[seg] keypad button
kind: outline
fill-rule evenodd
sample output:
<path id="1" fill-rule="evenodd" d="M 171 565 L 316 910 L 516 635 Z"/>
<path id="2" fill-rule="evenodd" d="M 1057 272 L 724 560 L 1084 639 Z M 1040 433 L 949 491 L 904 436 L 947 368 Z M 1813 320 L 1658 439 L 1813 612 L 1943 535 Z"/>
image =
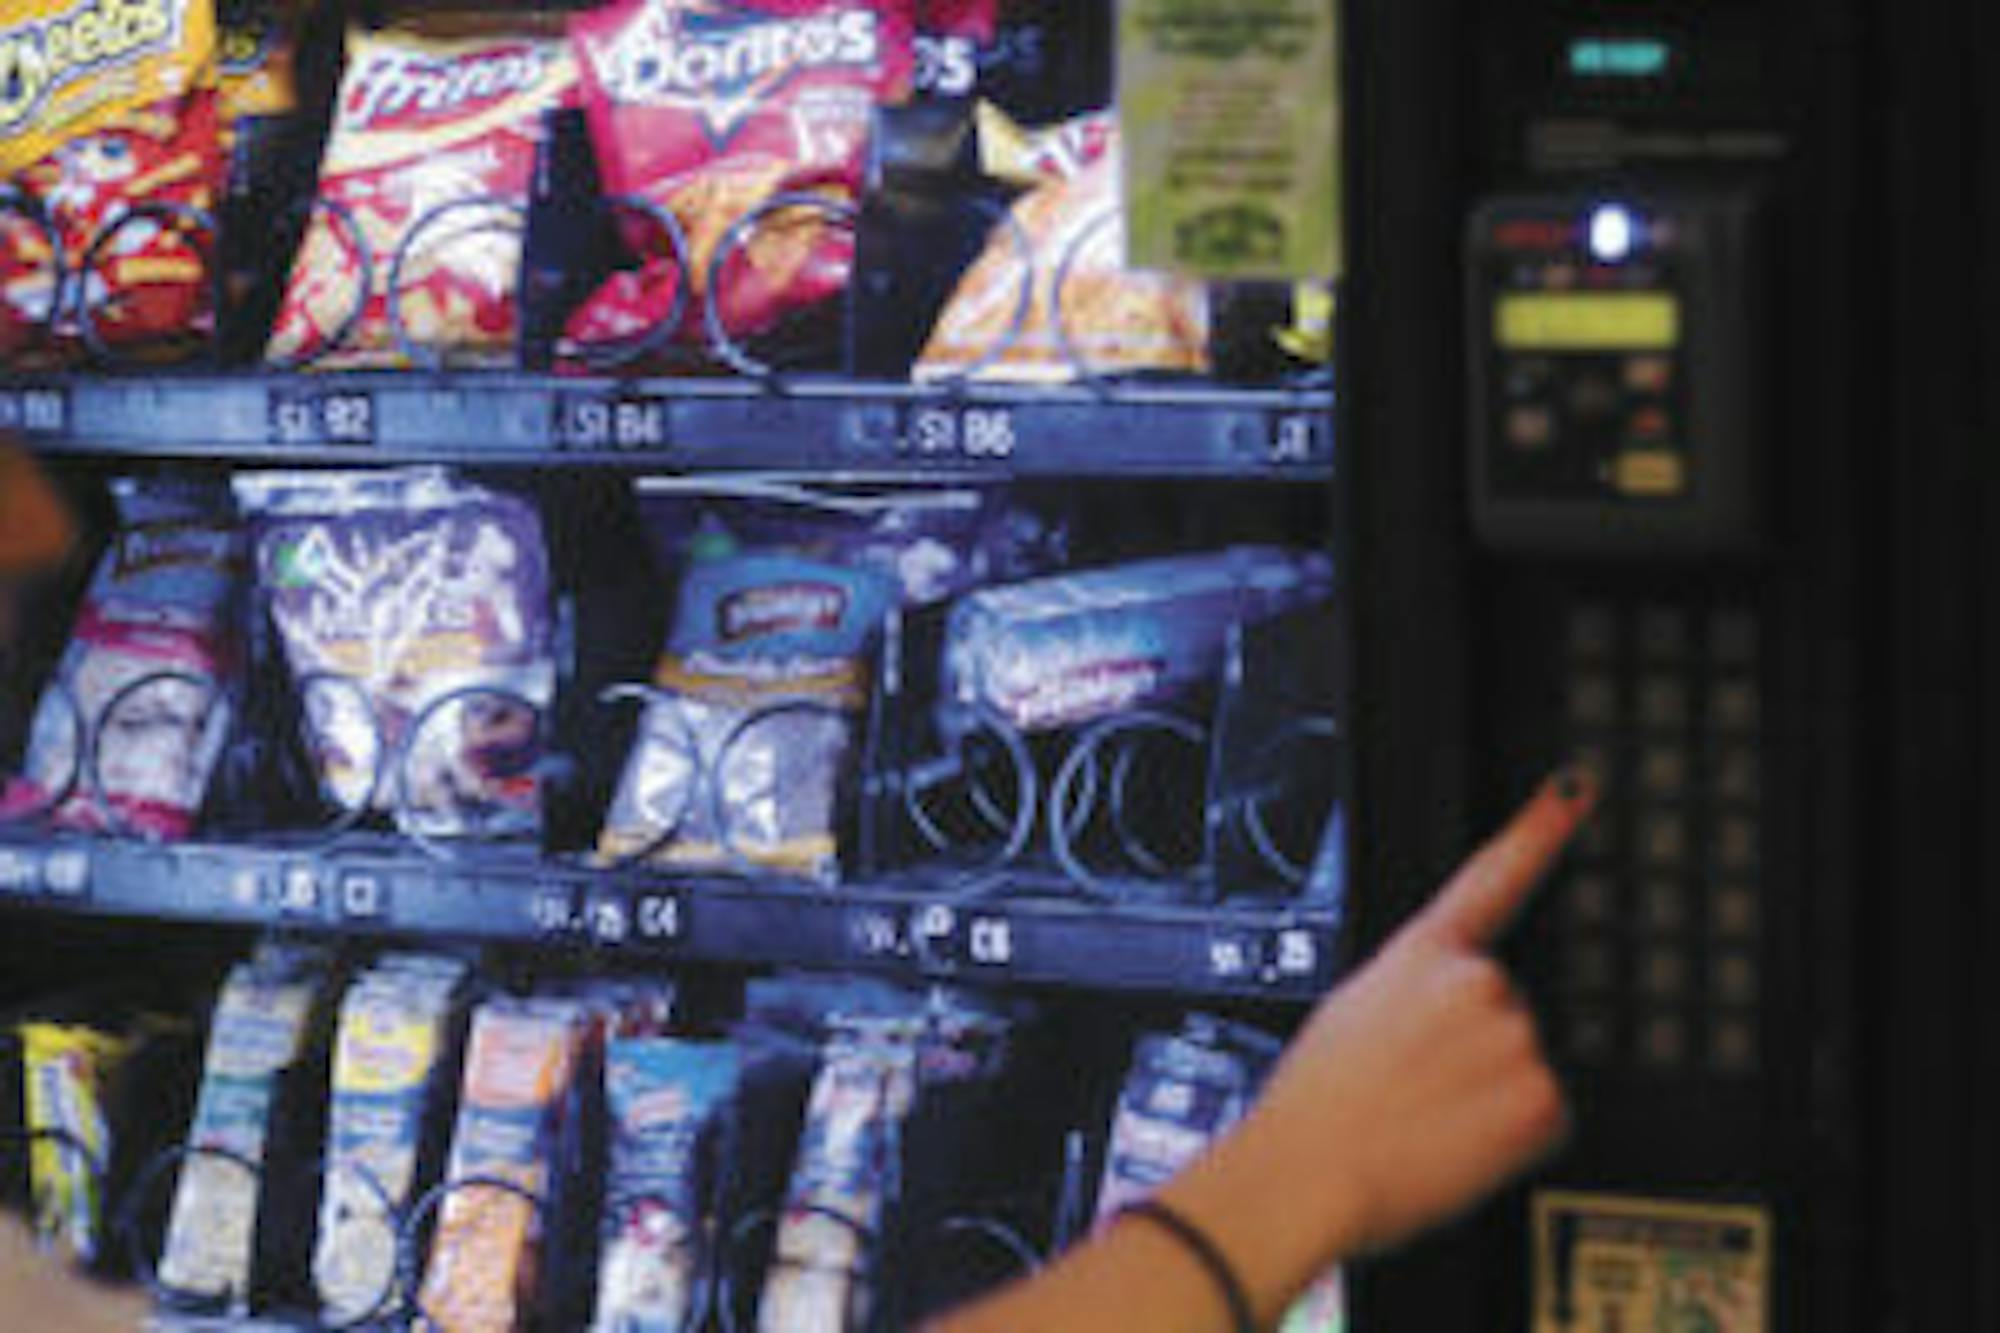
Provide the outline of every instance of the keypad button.
<path id="1" fill-rule="evenodd" d="M 1678 730 L 1688 725 L 1691 712 L 1689 686 L 1680 677 L 1661 675 L 1648 675 L 1639 680 L 1635 709 L 1638 722 L 1643 727 L 1658 730 Z"/>
<path id="2" fill-rule="evenodd" d="M 1753 870 L 1759 864 L 1759 824 L 1749 816 L 1731 814 L 1717 818 L 1714 827 L 1713 863 L 1721 872 L 1740 873 Z"/>
<path id="3" fill-rule="evenodd" d="M 1725 940 L 1747 940 L 1756 937 L 1760 924 L 1760 907 L 1758 895 L 1750 885 L 1732 881 L 1719 884 L 1714 891 L 1710 904 L 1711 922 L 1714 933 Z"/>
<path id="4" fill-rule="evenodd" d="M 1678 607 L 1652 606 L 1642 610 L 1638 617 L 1636 635 L 1639 653 L 1645 660 L 1674 662 L 1686 658 L 1690 650 L 1692 631 L 1689 615 Z"/>
<path id="5" fill-rule="evenodd" d="M 1579 421 L 1588 425 L 1599 424 L 1617 415 L 1623 404 L 1623 398 L 1617 384 L 1610 379 L 1597 375 L 1585 375 L 1576 379 L 1569 390 L 1569 409 Z"/>
<path id="6" fill-rule="evenodd" d="M 1754 612 L 1738 608 L 1714 613 L 1709 626 L 1709 648 L 1711 658 L 1718 663 L 1741 668 L 1754 664 L 1758 656 L 1760 635 L 1758 622 Z"/>
<path id="7" fill-rule="evenodd" d="M 1758 978 L 1756 965 L 1751 955 L 1746 952 L 1731 950 L 1716 953 L 1710 960 L 1710 989 L 1714 1003 L 1723 1008 L 1739 1009 L 1755 1007 L 1758 996 Z"/>
<path id="8" fill-rule="evenodd" d="M 1673 369 L 1671 359 L 1663 356 L 1634 356 L 1626 360 L 1624 367 L 1624 382 L 1627 389 L 1635 394 L 1656 395 L 1665 393 L 1671 385 Z"/>
<path id="9" fill-rule="evenodd" d="M 1754 748 L 1742 745 L 1729 745 L 1716 750 L 1711 761 L 1710 796 L 1721 803 L 1752 804 L 1759 800 L 1761 793 L 1761 768 L 1759 752 Z"/>
<path id="10" fill-rule="evenodd" d="M 1639 1036 L 1639 1057 L 1645 1065 L 1658 1070 L 1671 1070 L 1680 1068 L 1688 1058 L 1689 1030 L 1687 1021 L 1678 1014 L 1663 1013 L 1650 1016 L 1642 1023 Z"/>
<path id="11" fill-rule="evenodd" d="M 1620 844 L 1615 821 L 1604 812 L 1599 812 L 1579 827 L 1572 842 L 1575 856 L 1586 862 L 1603 862 L 1619 856 Z"/>
<path id="12" fill-rule="evenodd" d="M 1761 703 L 1758 689 L 1754 681 L 1748 678 L 1726 678 L 1715 682 L 1710 688 L 1708 702 L 1708 724 L 1718 732 L 1742 734 L 1756 731 L 1761 721 Z"/>
<path id="13" fill-rule="evenodd" d="M 1572 678 L 1568 693 L 1569 718 L 1575 724 L 1586 727 L 1608 727 L 1616 724 L 1619 716 L 1619 693 L 1616 680 L 1611 676 L 1585 672 Z"/>
<path id="14" fill-rule="evenodd" d="M 1757 1064 L 1757 1031 L 1753 1021 L 1744 1017 L 1727 1017 L 1719 1020 L 1713 1025 L 1710 1036 L 1710 1065 L 1716 1072 L 1737 1077 L 1754 1074 Z"/>
<path id="15" fill-rule="evenodd" d="M 1555 430 L 1553 414 L 1547 407 L 1529 404 L 1512 407 L 1507 414 L 1506 434 L 1509 444 L 1521 452 L 1536 452 L 1549 448 L 1553 442 Z"/>
<path id="16" fill-rule="evenodd" d="M 1650 869 L 1677 869 L 1688 862 L 1690 847 L 1688 823 L 1684 816 L 1669 811 L 1646 814 L 1638 823 L 1636 857 L 1641 866 Z"/>
<path id="17" fill-rule="evenodd" d="M 1582 874 L 1574 877 L 1569 883 L 1568 896 L 1571 919 L 1579 926 L 1587 928 L 1610 925 L 1616 910 L 1616 890 L 1614 882 L 1607 876 L 1599 874 Z"/>
<path id="18" fill-rule="evenodd" d="M 1679 1000 L 1688 988 L 1689 968 L 1687 956 L 1682 951 L 1666 948 L 1655 948 L 1645 952 L 1641 961 L 1639 981 L 1642 992 L 1650 999 L 1664 1001 Z"/>
<path id="19" fill-rule="evenodd" d="M 1685 929 L 1688 921 L 1688 893 L 1680 881 L 1664 878 L 1654 878 L 1643 882 L 1639 891 L 1639 919 L 1643 930 L 1656 935 L 1672 935 Z"/>
<path id="20" fill-rule="evenodd" d="M 1611 1061 L 1616 1051 L 1616 1027 L 1610 1015 L 1603 1010 L 1593 1008 L 1576 1010 L 1569 1015 L 1564 1024 L 1564 1049 L 1571 1062 L 1586 1065 L 1604 1065 Z"/>
<path id="21" fill-rule="evenodd" d="M 1671 745 L 1648 745 L 1641 750 L 1638 759 L 1636 782 L 1637 793 L 1643 799 L 1676 801 L 1685 795 L 1688 785 L 1691 758 L 1687 750 Z"/>

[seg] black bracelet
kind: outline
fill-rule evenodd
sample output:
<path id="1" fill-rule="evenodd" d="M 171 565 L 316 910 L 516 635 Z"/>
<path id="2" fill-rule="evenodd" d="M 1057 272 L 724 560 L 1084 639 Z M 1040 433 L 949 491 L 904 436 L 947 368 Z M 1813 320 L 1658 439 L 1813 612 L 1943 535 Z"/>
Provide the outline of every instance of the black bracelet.
<path id="1" fill-rule="evenodd" d="M 1224 1296 L 1236 1333 L 1258 1333 L 1248 1296 L 1239 1278 L 1226 1257 L 1210 1237 L 1192 1222 L 1165 1203 L 1155 1198 L 1146 1198 L 1118 1209 L 1116 1217 L 1137 1216 L 1151 1220 L 1176 1237 L 1200 1262 L 1214 1280 Z"/>

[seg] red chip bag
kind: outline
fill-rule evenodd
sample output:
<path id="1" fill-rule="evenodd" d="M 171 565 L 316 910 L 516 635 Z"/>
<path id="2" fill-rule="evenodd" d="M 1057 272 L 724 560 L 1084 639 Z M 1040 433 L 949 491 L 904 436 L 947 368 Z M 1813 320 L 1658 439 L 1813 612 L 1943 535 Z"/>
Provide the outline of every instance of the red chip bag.
<path id="1" fill-rule="evenodd" d="M 10 0 L 0 11 L 0 177 L 13 187 L 0 209 L 0 352 L 11 364 L 73 357 L 87 316 L 104 345 L 119 352 L 179 335 L 201 338 L 212 328 L 207 262 L 212 240 L 185 210 L 212 211 L 223 173 L 216 113 L 217 37 L 211 0 Z M 51 325 L 55 339 L 33 350 Z M 141 217 L 120 222 L 141 205 Z"/>
<path id="2" fill-rule="evenodd" d="M 302 243 L 268 349 L 270 359 L 333 368 L 407 366 L 412 347 L 451 352 L 472 363 L 506 364 L 512 359 L 523 210 L 544 112 L 561 105 L 574 85 L 573 68 L 556 21 L 529 16 L 421 16 L 379 31 L 356 29 L 349 36 L 349 61 L 321 174 L 320 205 Z M 395 306 L 410 347 L 397 339 L 390 311 L 390 282 L 399 275 Z"/>
<path id="3" fill-rule="evenodd" d="M 874 107 L 908 97 L 913 66 L 912 0 L 619 0 L 570 21 L 586 107 L 609 191 L 641 197 L 672 214 L 686 234 L 692 296 L 706 299 L 711 265 L 726 234 L 737 221 L 782 193 L 811 192 L 843 205 L 858 199 Z M 737 339 L 768 332 L 787 315 L 828 299 L 843 290 L 852 266 L 852 231 L 818 212 L 801 209 L 772 214 L 722 265 L 716 280 L 722 326 Z M 631 331 L 636 290 L 671 293 L 680 277 L 656 270 L 674 261 L 658 258 L 638 282 L 616 282 L 599 293 L 570 328 L 578 338 Z M 688 302 L 682 334 L 700 337 L 702 302 Z"/>

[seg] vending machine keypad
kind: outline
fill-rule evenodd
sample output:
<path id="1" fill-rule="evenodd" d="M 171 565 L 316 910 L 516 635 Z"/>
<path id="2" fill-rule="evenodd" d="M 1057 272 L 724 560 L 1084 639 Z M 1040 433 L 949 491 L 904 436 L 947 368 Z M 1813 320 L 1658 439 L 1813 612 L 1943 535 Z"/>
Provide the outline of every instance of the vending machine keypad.
<path id="1" fill-rule="evenodd" d="M 1585 601 L 1571 608 L 1564 631 L 1565 713 L 1575 751 L 1604 775 L 1607 794 L 1601 815 L 1580 838 L 1560 893 L 1558 1053 L 1572 1066 L 1662 1076 L 1747 1077 L 1758 1071 L 1762 975 L 1761 692 L 1756 614 L 1744 607 L 1698 603 Z"/>

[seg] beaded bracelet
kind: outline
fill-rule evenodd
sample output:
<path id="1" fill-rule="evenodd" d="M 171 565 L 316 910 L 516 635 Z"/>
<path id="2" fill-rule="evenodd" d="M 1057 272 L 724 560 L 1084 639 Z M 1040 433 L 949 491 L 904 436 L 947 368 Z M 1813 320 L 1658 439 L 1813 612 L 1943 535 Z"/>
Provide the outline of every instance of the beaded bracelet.
<path id="1" fill-rule="evenodd" d="M 1196 1225 L 1170 1206 L 1155 1198 L 1147 1198 L 1125 1206 L 1117 1211 L 1117 1217 L 1137 1216 L 1148 1219 L 1179 1240 L 1211 1276 L 1223 1295 L 1236 1333 L 1257 1333 L 1257 1327 L 1245 1289 L 1226 1257 L 1212 1239 Z"/>

